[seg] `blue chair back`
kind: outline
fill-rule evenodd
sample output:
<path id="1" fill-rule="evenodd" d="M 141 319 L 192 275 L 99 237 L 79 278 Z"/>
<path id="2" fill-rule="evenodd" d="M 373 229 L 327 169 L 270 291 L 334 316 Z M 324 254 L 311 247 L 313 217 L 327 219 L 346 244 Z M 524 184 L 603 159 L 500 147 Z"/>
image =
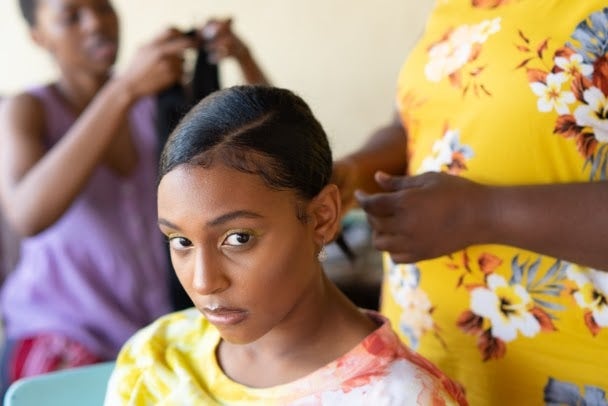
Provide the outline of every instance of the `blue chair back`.
<path id="1" fill-rule="evenodd" d="M 8 389 L 4 398 L 4 406 L 99 406 L 103 405 L 108 380 L 114 367 L 115 362 L 107 362 L 98 364 L 63 370 L 21 379 L 13 383 Z"/>

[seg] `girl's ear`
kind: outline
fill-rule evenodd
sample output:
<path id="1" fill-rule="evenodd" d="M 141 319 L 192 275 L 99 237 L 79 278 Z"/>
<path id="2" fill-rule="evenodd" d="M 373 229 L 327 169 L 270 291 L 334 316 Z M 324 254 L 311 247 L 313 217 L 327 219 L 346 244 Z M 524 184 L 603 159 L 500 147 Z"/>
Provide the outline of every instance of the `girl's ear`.
<path id="1" fill-rule="evenodd" d="M 333 241 L 340 229 L 341 209 L 341 201 L 339 189 L 333 184 L 329 184 L 323 188 L 319 194 L 311 201 L 311 214 L 314 220 L 314 232 L 316 242 L 321 246 Z"/>

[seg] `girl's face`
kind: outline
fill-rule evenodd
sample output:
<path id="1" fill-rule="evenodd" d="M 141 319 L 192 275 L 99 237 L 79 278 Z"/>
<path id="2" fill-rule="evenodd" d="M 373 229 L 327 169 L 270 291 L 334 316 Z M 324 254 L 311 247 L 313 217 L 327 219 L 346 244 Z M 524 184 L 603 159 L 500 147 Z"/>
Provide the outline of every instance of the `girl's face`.
<path id="1" fill-rule="evenodd" d="M 118 37 L 119 29 L 118 18 L 109 0 L 38 0 L 35 12 L 35 23 L 30 32 L 35 42 L 50 52 L 59 65 L 65 70 L 71 71 L 79 69 L 101 74 L 106 73 L 116 60 L 118 49 Z"/>
<path id="2" fill-rule="evenodd" d="M 168 237 L 172 262 L 181 283 L 197 308 L 218 328 L 223 338 L 232 343 L 242 344 L 254 341 L 280 326 L 301 310 L 299 306 L 319 285 L 322 269 L 316 258 L 320 246 L 319 221 L 313 214 L 305 221 L 297 219 L 298 207 L 305 213 L 315 201 L 307 203 L 299 202 L 292 191 L 278 191 L 268 188 L 258 175 L 247 174 L 218 164 L 208 168 L 186 165 L 179 166 L 165 175 L 160 182 L 158 192 L 159 229 Z"/>

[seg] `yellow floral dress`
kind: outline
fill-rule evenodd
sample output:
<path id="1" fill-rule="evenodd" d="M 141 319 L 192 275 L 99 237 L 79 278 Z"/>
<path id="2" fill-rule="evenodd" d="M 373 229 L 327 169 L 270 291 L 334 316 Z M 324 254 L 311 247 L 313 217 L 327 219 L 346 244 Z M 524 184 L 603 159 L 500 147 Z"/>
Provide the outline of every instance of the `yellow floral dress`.
<path id="1" fill-rule="evenodd" d="M 408 136 L 409 174 L 440 171 L 495 185 L 606 181 L 608 174 L 608 3 L 604 0 L 438 0 L 423 35 L 405 63 L 399 77 L 397 103 Z M 402 338 L 454 379 L 464 384 L 470 405 L 608 405 L 608 273 L 508 246 L 484 245 L 419 263 L 395 265 L 386 254 L 381 312 L 389 318 Z M 605 211 L 589 216 L 608 216 L 608 203 Z"/>
<path id="2" fill-rule="evenodd" d="M 269 388 L 252 388 L 236 383 L 223 373 L 215 354 L 221 339 L 219 332 L 197 309 L 192 308 L 165 316 L 140 331 L 129 340 L 119 355 L 116 366 L 108 384 L 105 402 L 106 406 L 185 405 L 334 405 L 339 406 L 398 405 L 435 406 L 467 405 L 461 387 L 425 359 L 405 346 L 391 328 L 389 322 L 377 313 L 368 311 L 368 315 L 379 327 L 345 355 L 308 375 L 293 382 Z"/>

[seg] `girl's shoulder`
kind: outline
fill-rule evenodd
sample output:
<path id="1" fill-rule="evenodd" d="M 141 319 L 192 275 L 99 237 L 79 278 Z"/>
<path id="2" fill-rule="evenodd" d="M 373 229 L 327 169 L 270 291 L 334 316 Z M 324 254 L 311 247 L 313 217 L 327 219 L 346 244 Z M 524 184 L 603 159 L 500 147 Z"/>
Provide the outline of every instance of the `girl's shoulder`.
<path id="1" fill-rule="evenodd" d="M 370 378 L 369 387 L 388 399 L 400 398 L 405 400 L 415 396 L 419 399 L 428 399 L 420 404 L 434 404 L 435 400 L 442 399 L 448 404 L 466 405 L 467 403 L 461 385 L 451 379 L 430 361 L 411 349 L 401 341 L 391 326 L 387 318 L 376 312 L 367 311 L 368 316 L 379 323 L 379 327 L 362 342 L 361 346 L 369 355 L 371 360 L 369 364 L 370 368 L 366 373 Z"/>

